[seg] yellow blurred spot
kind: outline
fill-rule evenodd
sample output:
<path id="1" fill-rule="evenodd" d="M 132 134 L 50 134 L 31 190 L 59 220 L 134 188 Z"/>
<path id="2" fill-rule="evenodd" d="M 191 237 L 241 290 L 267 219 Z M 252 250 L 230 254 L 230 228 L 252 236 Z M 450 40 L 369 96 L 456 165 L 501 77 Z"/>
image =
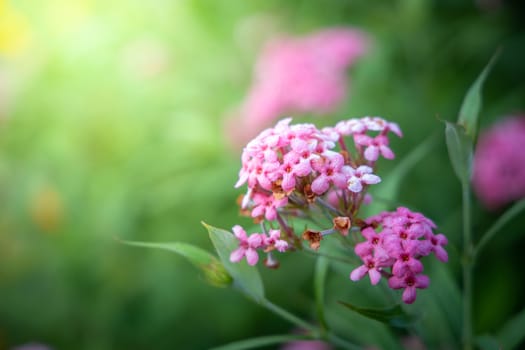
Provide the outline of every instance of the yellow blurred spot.
<path id="1" fill-rule="evenodd" d="M 28 46 L 30 39 L 29 27 L 26 18 L 12 8 L 6 0 L 0 0 L 0 56 L 14 56 L 24 51 Z"/>
<path id="2" fill-rule="evenodd" d="M 30 206 L 30 213 L 33 221 L 39 229 L 47 233 L 55 233 L 61 226 L 63 219 L 63 204 L 60 195 L 56 190 L 56 189 L 50 186 L 45 186 L 37 190 L 32 199 Z"/>

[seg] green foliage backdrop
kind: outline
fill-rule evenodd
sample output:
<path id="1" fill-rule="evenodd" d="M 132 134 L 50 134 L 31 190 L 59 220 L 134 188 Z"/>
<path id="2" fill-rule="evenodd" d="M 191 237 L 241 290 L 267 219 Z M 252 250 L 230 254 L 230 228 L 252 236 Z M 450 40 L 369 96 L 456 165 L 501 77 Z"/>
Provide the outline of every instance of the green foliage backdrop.
<path id="1" fill-rule="evenodd" d="M 488 8 L 475 5 L 483 1 L 398 0 L 394 1 L 245 1 L 165 0 L 141 1 L 54 0 L 45 2 L 0 0 L 0 350 L 30 342 L 41 342 L 57 349 L 201 349 L 246 337 L 293 330 L 291 326 L 229 290 L 210 287 L 194 267 L 178 257 L 162 251 L 144 250 L 120 244 L 116 238 L 141 241 L 185 241 L 213 250 L 201 221 L 227 228 L 247 219 L 239 219 L 235 199 L 241 192 L 233 188 L 240 163 L 240 150 L 230 148 L 223 132 L 223 122 L 229 111 L 241 100 L 250 82 L 253 62 L 264 40 L 279 32 L 301 34 L 329 26 L 353 26 L 368 32 L 375 39 L 371 52 L 350 70 L 351 93 L 343 110 L 316 121 L 325 126 L 346 116 L 381 115 L 401 125 L 406 137 L 392 144 L 400 160 L 428 138 L 436 139 L 429 153 L 403 180 L 398 200 L 429 215 L 455 246 L 460 245 L 461 216 L 460 187 L 449 164 L 439 119 L 455 120 L 465 91 L 498 47 L 504 49 L 485 85 L 481 127 L 489 126 L 500 117 L 525 109 L 525 36 L 522 6 L 518 1 L 504 1 L 500 7 Z M 475 278 L 475 327 L 478 333 L 492 333 L 520 306 L 525 287 L 521 277 L 524 222 L 513 221 L 485 252 Z M 311 304 L 313 259 L 285 257 L 279 271 L 261 271 L 269 296 L 306 317 Z M 475 203 L 474 230 L 485 230 L 497 216 Z M 342 296 L 363 294 L 364 285 L 354 285 L 344 277 L 331 282 Z M 450 278 L 459 278 L 458 254 L 451 247 Z M 366 321 L 341 312 L 340 326 Z M 437 337 L 455 337 L 446 326 L 434 325 Z M 433 285 L 433 297 L 447 299 L 446 292 Z M 294 116 L 296 121 L 314 120 L 313 116 Z M 381 171 L 386 174 L 391 165 L 385 163 Z"/>

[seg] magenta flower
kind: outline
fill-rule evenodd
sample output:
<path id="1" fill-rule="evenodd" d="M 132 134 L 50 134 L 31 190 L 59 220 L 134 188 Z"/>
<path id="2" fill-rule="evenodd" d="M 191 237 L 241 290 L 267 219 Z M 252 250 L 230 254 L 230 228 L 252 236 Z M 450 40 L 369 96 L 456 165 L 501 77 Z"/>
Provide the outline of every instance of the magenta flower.
<path id="1" fill-rule="evenodd" d="M 496 210 L 511 202 L 525 197 L 525 116 L 518 116 L 505 119 L 491 128 L 481 133 L 478 140 L 474 158 L 473 176 L 472 180 L 474 189 L 482 204 L 489 210 Z"/>
<path id="2" fill-rule="evenodd" d="M 351 272 L 350 277 L 351 281 L 357 281 L 364 277 L 368 273 L 372 286 L 378 284 L 380 280 L 382 267 L 388 266 L 388 264 L 384 258 L 380 257 L 367 256 L 362 260 L 364 260 L 364 264 L 358 267 Z"/>
<path id="3" fill-rule="evenodd" d="M 449 254 L 443 248 L 448 242 L 445 236 L 441 234 L 436 235 L 432 232 L 436 225 L 430 220 L 421 214 L 400 206 L 395 212 L 384 212 L 364 220 L 367 226 L 361 229 L 361 234 L 366 240 L 357 244 L 354 249 L 355 253 L 361 258 L 363 264 L 352 271 L 350 278 L 355 281 L 361 279 L 365 274 L 369 273 L 372 284 L 378 284 L 381 274 L 389 276 L 389 286 L 394 289 L 405 288 L 402 299 L 406 303 L 413 303 L 416 297 L 416 288 L 427 288 L 429 281 L 428 277 L 421 274 L 423 270 L 423 265 L 420 259 L 434 252 L 439 261 L 446 262 Z"/>
<path id="4" fill-rule="evenodd" d="M 410 304 L 414 302 L 416 298 L 416 289 L 423 289 L 427 288 L 430 282 L 428 276 L 422 275 L 416 275 L 408 272 L 405 276 L 401 277 L 395 276 L 395 275 L 389 278 L 388 283 L 389 287 L 393 289 L 404 289 L 402 296 L 402 299 L 405 303 Z"/>
<path id="5" fill-rule="evenodd" d="M 230 254 L 230 262 L 238 262 L 242 260 L 242 258 L 246 257 L 247 263 L 252 266 L 256 264 L 259 258 L 258 254 L 256 250 L 262 246 L 264 241 L 262 236 L 259 234 L 253 234 L 248 237 L 244 229 L 241 226 L 237 225 L 233 227 L 233 232 L 235 235 L 239 242 L 239 247 Z"/>

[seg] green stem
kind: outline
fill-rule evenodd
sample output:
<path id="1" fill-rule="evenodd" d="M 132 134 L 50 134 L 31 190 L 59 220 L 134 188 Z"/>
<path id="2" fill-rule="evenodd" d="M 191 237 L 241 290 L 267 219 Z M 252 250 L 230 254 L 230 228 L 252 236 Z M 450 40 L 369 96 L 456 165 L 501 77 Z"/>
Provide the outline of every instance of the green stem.
<path id="1" fill-rule="evenodd" d="M 362 350 L 362 348 L 357 345 L 339 337 L 331 332 L 324 332 L 317 327 L 305 321 L 276 305 L 265 299 L 260 303 L 269 310 L 280 316 L 295 325 L 310 332 L 312 337 L 316 339 L 326 339 L 331 343 L 336 345 L 343 349 L 350 350 Z"/>
<path id="2" fill-rule="evenodd" d="M 472 350 L 472 339 L 473 335 L 472 328 L 472 300 L 473 278 L 473 249 L 472 240 L 471 217 L 471 203 L 469 182 L 465 181 L 462 184 L 463 216 L 463 346 L 464 350 Z"/>
<path id="3" fill-rule="evenodd" d="M 308 331 L 312 332 L 315 337 L 319 337 L 319 332 L 318 328 L 311 324 L 292 314 L 286 310 L 274 304 L 267 300 L 264 300 L 262 304 L 266 308 L 271 311 L 293 324 Z"/>

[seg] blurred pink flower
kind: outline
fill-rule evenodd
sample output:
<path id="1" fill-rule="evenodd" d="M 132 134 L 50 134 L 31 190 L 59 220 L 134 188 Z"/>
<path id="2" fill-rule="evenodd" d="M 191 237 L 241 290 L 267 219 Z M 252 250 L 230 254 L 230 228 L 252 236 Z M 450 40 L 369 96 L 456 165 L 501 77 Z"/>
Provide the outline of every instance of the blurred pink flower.
<path id="1" fill-rule="evenodd" d="M 515 200 L 525 198 L 525 116 L 515 116 L 506 119 L 491 128 L 480 134 L 474 158 L 473 180 L 472 180 L 474 189 L 481 202 L 490 210 L 495 210 Z"/>
<path id="2" fill-rule="evenodd" d="M 303 341 L 296 341 L 288 343 L 281 348 L 281 350 L 331 350 L 332 348 L 331 346 L 324 342 L 315 340 L 309 341 L 310 340 L 307 340 Z"/>
<path id="3" fill-rule="evenodd" d="M 281 36 L 269 41 L 264 47 L 255 65 L 253 81 L 251 88 L 233 117 L 227 121 L 227 131 L 230 141 L 235 144 L 243 144 L 278 118 L 290 113 L 302 113 L 321 114 L 333 112 L 339 107 L 347 96 L 348 88 L 346 69 L 367 51 L 368 40 L 364 33 L 350 28 L 330 28 L 303 37 Z"/>

